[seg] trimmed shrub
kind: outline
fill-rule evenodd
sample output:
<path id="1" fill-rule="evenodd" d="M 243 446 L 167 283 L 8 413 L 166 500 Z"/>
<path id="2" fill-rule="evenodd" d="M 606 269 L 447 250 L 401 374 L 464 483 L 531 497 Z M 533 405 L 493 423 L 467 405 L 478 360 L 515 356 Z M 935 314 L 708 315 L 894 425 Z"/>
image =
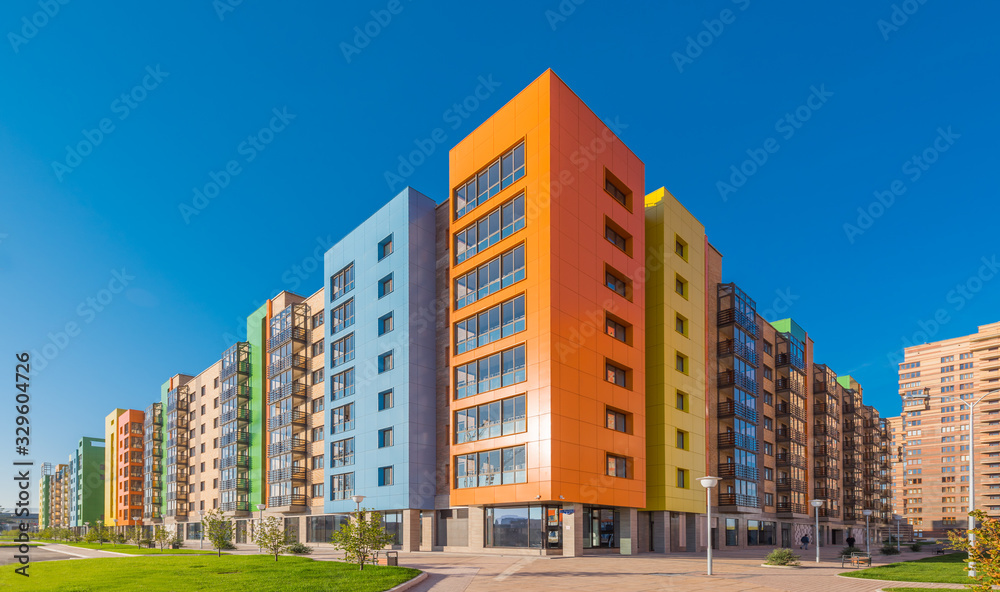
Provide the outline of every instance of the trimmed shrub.
<path id="1" fill-rule="evenodd" d="M 849 546 L 842 549 L 840 553 L 841 556 L 849 556 L 853 553 L 860 553 L 864 551 L 858 547 Z"/>
<path id="2" fill-rule="evenodd" d="M 895 555 L 900 553 L 899 549 L 897 549 L 895 545 L 885 545 L 880 549 L 880 553 L 884 555 Z"/>
<path id="3" fill-rule="evenodd" d="M 312 552 L 312 548 L 300 542 L 296 542 L 298 543 L 291 544 L 287 549 L 288 552 L 295 554 L 309 554 Z"/>
<path id="4" fill-rule="evenodd" d="M 765 563 L 769 565 L 788 566 L 795 566 L 799 565 L 799 556 L 795 554 L 791 549 L 785 548 L 777 548 L 770 552 L 767 557 Z"/>
<path id="5" fill-rule="evenodd" d="M 908 547 L 913 551 L 917 552 L 921 550 L 922 546 L 922 544 L 918 542 L 915 542 Z"/>

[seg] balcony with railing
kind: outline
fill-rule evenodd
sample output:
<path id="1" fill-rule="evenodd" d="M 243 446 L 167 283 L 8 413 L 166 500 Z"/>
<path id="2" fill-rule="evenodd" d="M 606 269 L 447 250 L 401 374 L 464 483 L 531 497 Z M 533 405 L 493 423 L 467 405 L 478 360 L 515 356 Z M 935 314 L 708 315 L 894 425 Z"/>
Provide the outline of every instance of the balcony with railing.
<path id="1" fill-rule="evenodd" d="M 732 493 L 719 493 L 718 497 L 719 501 L 719 506 L 736 506 L 748 508 L 759 508 L 760 506 L 759 497 L 742 494 Z"/>
<path id="2" fill-rule="evenodd" d="M 827 500 L 832 499 L 836 499 L 840 497 L 840 490 L 835 488 L 818 487 L 814 489 L 814 498 Z"/>
<path id="3" fill-rule="evenodd" d="M 189 390 L 187 386 L 183 385 L 176 388 L 170 391 L 167 396 L 167 407 L 166 411 L 168 414 L 173 412 L 180 411 L 187 412 L 189 407 Z"/>
<path id="4" fill-rule="evenodd" d="M 751 345 L 732 339 L 729 339 L 718 342 L 717 351 L 718 356 L 721 357 L 732 355 L 736 355 L 754 367 L 758 367 L 758 357 L 756 351 Z"/>
<path id="5" fill-rule="evenodd" d="M 248 490 L 249 484 L 249 480 L 246 478 L 235 478 L 233 479 L 224 479 L 219 482 L 219 490 Z"/>
<path id="6" fill-rule="evenodd" d="M 223 447 L 233 444 L 249 444 L 249 432 L 245 430 L 237 430 L 221 435 L 219 439 L 219 445 Z"/>
<path id="7" fill-rule="evenodd" d="M 734 463 L 720 463 L 718 466 L 719 476 L 725 479 L 730 478 L 736 478 L 754 481 L 759 480 L 759 470 L 755 467 Z"/>
<path id="8" fill-rule="evenodd" d="M 758 419 L 757 411 L 746 404 L 734 401 L 724 401 L 719 403 L 717 409 L 719 418 L 738 417 L 752 423 L 757 423 Z"/>
<path id="9" fill-rule="evenodd" d="M 805 365 L 803 357 L 799 355 L 790 354 L 786 352 L 779 352 L 776 357 L 776 366 L 779 367 L 790 366 L 804 372 L 805 370 Z"/>
<path id="10" fill-rule="evenodd" d="M 814 473 L 816 477 L 835 479 L 840 479 L 840 471 L 838 467 L 834 467 L 822 465 L 815 467 Z"/>
<path id="11" fill-rule="evenodd" d="M 803 493 L 807 493 L 807 485 L 803 480 L 799 479 L 784 477 L 779 477 L 776 481 L 776 487 L 778 491 L 791 491 Z"/>
<path id="12" fill-rule="evenodd" d="M 806 419 L 806 413 L 804 408 L 800 405 L 784 401 L 779 401 L 776 406 L 776 417 L 786 417 L 790 416 L 805 421 Z"/>
<path id="13" fill-rule="evenodd" d="M 249 465 L 249 457 L 244 454 L 238 454 L 234 455 L 226 456 L 220 458 L 220 462 L 219 464 L 221 469 L 225 469 L 238 467 L 247 468 Z"/>
<path id="14" fill-rule="evenodd" d="M 805 504 L 793 502 L 777 502 L 777 513 L 782 514 L 794 513 L 797 514 L 807 514 L 807 507 Z"/>
<path id="15" fill-rule="evenodd" d="M 224 502 L 220 503 L 220 510 L 223 512 L 246 512 L 250 511 L 250 505 L 249 501 L 232 501 L 230 502 Z"/>
<path id="16" fill-rule="evenodd" d="M 168 491 L 165 498 L 169 501 L 187 501 L 188 497 L 188 492 L 185 490 L 180 490 L 176 491 Z"/>
<path id="17" fill-rule="evenodd" d="M 736 308 L 727 308 L 729 309 L 720 310 L 718 314 L 718 326 L 726 326 L 734 323 L 738 325 L 745 331 L 754 338 L 758 337 L 758 329 L 755 320 L 748 314 Z"/>
<path id="18" fill-rule="evenodd" d="M 839 439 L 840 435 L 839 430 L 827 424 L 819 423 L 821 424 L 815 424 L 814 427 L 815 434 L 821 436 L 828 436 L 835 439 Z"/>
<path id="19" fill-rule="evenodd" d="M 829 518 L 837 518 L 841 515 L 839 509 L 835 508 L 830 508 L 822 507 L 818 509 L 819 511 L 819 515 L 820 519 Z"/>
<path id="20" fill-rule="evenodd" d="M 250 416 L 250 410 L 244 407 L 239 408 L 221 413 L 219 419 L 219 424 L 222 425 L 235 421 L 243 422 L 244 423 L 249 422 Z"/>
<path id="21" fill-rule="evenodd" d="M 276 332 L 268 339 L 268 350 L 274 350 L 290 341 L 294 342 L 298 342 L 304 345 L 306 340 L 307 331 L 305 326 L 292 326 Z"/>
<path id="22" fill-rule="evenodd" d="M 250 386 L 246 384 L 240 384 L 223 388 L 220 394 L 220 402 L 224 404 L 233 399 L 238 397 L 241 401 L 245 401 L 249 400 L 250 394 Z"/>
<path id="23" fill-rule="evenodd" d="M 775 387 L 777 391 L 789 391 L 801 396 L 805 396 L 805 390 L 801 382 L 795 381 L 783 377 L 777 379 Z"/>
<path id="24" fill-rule="evenodd" d="M 735 372 L 734 370 L 729 370 L 718 373 L 718 388 L 724 388 L 734 386 L 742 389 L 751 394 L 757 394 L 757 383 L 749 377 L 744 374 Z"/>
<path id="25" fill-rule="evenodd" d="M 296 380 L 272 389 L 268 394 L 268 403 L 272 404 L 289 397 L 293 398 L 292 406 L 297 406 L 306 399 L 306 385 L 304 380 Z"/>
<path id="26" fill-rule="evenodd" d="M 814 456 L 823 458 L 827 457 L 831 457 L 835 458 L 839 456 L 839 450 L 833 446 L 825 445 L 819 445 L 814 448 Z"/>
<path id="27" fill-rule="evenodd" d="M 189 443 L 189 438 L 187 432 L 181 432 L 179 431 L 167 438 L 167 448 L 179 447 L 187 447 Z"/>
<path id="28" fill-rule="evenodd" d="M 303 438 L 291 438 L 283 441 L 272 443 L 268 446 L 268 456 L 274 456 L 287 453 L 298 453 L 305 454 L 306 442 Z"/>
<path id="29" fill-rule="evenodd" d="M 776 464 L 779 466 L 788 466 L 802 468 L 806 468 L 806 459 L 803 455 L 792 454 L 788 452 L 778 452 L 776 455 Z"/>
<path id="30" fill-rule="evenodd" d="M 170 508 L 165 511 L 164 515 L 167 517 L 186 517 L 188 513 L 186 509 L 180 508 Z"/>
<path id="31" fill-rule="evenodd" d="M 286 370 L 291 369 L 305 372 L 307 365 L 307 359 L 305 355 L 301 354 L 294 354 L 280 358 L 268 365 L 268 376 L 274 376 Z"/>
<path id="32" fill-rule="evenodd" d="M 249 375 L 250 369 L 250 364 L 248 360 L 239 360 L 228 364 L 224 362 L 221 368 L 219 377 L 220 381 L 223 381 L 235 374 Z"/>
<path id="33" fill-rule="evenodd" d="M 293 410 L 270 417 L 268 421 L 268 430 L 274 430 L 290 425 L 305 425 L 307 420 L 307 415 L 304 411 Z"/>
<path id="34" fill-rule="evenodd" d="M 838 420 L 840 416 L 837 406 L 825 403 L 816 403 L 814 406 L 814 415 L 825 415 Z"/>
<path id="35" fill-rule="evenodd" d="M 304 480 L 306 477 L 307 469 L 303 466 L 299 466 L 295 467 L 290 467 L 268 471 L 268 482 L 277 482 L 293 480 Z"/>
<path id="36" fill-rule="evenodd" d="M 749 436 L 733 432 L 728 432 L 718 434 L 718 443 L 720 448 L 731 448 L 736 447 L 753 452 L 757 452 L 757 440 Z"/>
<path id="37" fill-rule="evenodd" d="M 805 444 L 806 442 L 806 434 L 800 430 L 790 428 L 782 426 L 776 430 L 776 440 L 780 442 L 783 441 L 790 441 Z"/>
<path id="38" fill-rule="evenodd" d="M 268 506 L 271 508 L 293 506 L 300 506 L 305 505 L 305 495 L 285 495 L 283 496 L 270 496 L 268 499 Z"/>

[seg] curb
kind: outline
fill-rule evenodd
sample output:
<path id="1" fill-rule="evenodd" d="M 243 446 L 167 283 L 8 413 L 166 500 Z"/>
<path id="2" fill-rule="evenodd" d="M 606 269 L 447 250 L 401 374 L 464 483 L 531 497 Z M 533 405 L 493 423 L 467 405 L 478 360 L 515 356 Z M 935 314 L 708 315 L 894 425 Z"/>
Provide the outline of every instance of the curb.
<path id="1" fill-rule="evenodd" d="M 411 588 L 424 581 L 429 577 L 427 572 L 421 572 L 419 575 L 388 590 L 385 592 L 402 592 Z"/>
<path id="2" fill-rule="evenodd" d="M 799 566 L 784 566 L 764 564 L 760 564 L 760 566 L 765 568 L 788 569 L 801 569 L 805 566 L 797 565 Z"/>

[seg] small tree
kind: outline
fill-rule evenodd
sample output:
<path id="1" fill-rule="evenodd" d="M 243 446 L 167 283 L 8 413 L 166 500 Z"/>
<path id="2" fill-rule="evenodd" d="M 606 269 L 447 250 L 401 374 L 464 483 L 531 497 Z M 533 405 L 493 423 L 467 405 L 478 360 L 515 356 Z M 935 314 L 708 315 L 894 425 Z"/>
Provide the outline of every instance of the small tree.
<path id="1" fill-rule="evenodd" d="M 221 550 L 224 548 L 232 548 L 233 526 L 232 520 L 224 516 L 220 510 L 210 510 L 202 517 L 202 527 L 204 532 L 204 536 L 210 540 L 214 548 L 218 549 L 218 554 L 221 558 Z"/>
<path id="2" fill-rule="evenodd" d="M 154 533 L 154 540 L 157 544 L 162 552 L 172 539 L 172 533 L 162 526 L 156 526 Z"/>
<path id="3" fill-rule="evenodd" d="M 354 513 L 353 519 L 344 524 L 333 534 L 332 541 L 334 547 L 343 550 L 345 554 L 345 561 L 359 563 L 359 570 L 363 570 L 365 563 L 374 558 L 375 553 L 390 543 L 393 539 L 393 535 L 385 531 L 381 524 L 381 514 L 377 512 L 367 512 L 363 507 L 359 511 Z"/>
<path id="4" fill-rule="evenodd" d="M 88 529 L 84 540 L 89 543 L 98 542 L 100 535 L 98 530 L 95 526 L 95 528 L 90 528 Z"/>
<path id="5" fill-rule="evenodd" d="M 137 545 L 137 547 L 141 547 L 141 541 L 143 537 L 141 528 L 137 525 L 133 525 L 132 527 L 126 530 L 126 538 L 129 543 L 133 543 Z"/>
<path id="6" fill-rule="evenodd" d="M 970 513 L 977 525 L 972 531 L 974 544 L 970 543 L 968 532 L 955 530 L 947 532 L 951 549 L 967 552 L 970 563 L 974 563 L 976 576 L 973 578 L 974 584 L 969 585 L 969 589 L 975 592 L 990 592 L 994 589 L 994 585 L 1000 584 L 1000 521 L 989 517 L 982 510 L 975 510 Z"/>
<path id="7" fill-rule="evenodd" d="M 276 563 L 278 560 L 278 555 L 282 552 L 289 546 L 287 536 L 281 520 L 272 516 L 264 520 L 257 528 L 252 541 L 262 549 L 266 549 L 270 553 L 274 554 Z"/>

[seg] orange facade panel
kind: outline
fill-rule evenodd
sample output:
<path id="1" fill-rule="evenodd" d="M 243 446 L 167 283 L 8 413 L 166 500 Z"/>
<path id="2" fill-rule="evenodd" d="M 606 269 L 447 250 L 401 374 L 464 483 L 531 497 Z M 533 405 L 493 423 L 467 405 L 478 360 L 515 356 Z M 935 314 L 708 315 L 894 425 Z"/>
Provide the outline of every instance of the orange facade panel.
<path id="1" fill-rule="evenodd" d="M 126 410 L 118 416 L 115 467 L 105 467 L 106 480 L 112 473 L 117 481 L 116 517 L 116 526 L 130 526 L 138 523 L 143 511 L 143 436 L 144 412 L 137 410 Z"/>
<path id="2" fill-rule="evenodd" d="M 451 220 L 451 340 L 455 338 L 454 324 L 524 294 L 525 330 L 451 357 L 453 383 L 457 366 L 524 344 L 525 381 L 457 400 L 452 392 L 452 412 L 526 393 L 526 432 L 453 445 L 453 472 L 455 456 L 513 446 L 525 445 L 527 482 L 456 489 L 452 478 L 452 505 L 500 504 L 544 500 L 636 507 L 645 506 L 644 357 L 637 345 L 644 343 L 643 260 L 644 247 L 643 164 L 554 73 L 548 70 L 460 143 L 450 152 Z M 454 235 L 509 199 L 524 194 L 524 227 L 456 265 Z M 459 218 L 456 191 L 503 154 L 524 142 L 524 175 Z M 458 308 L 455 280 L 523 244 L 524 278 Z M 627 344 L 617 340 L 605 331 L 608 313 L 627 328 Z M 608 408 L 629 416 L 625 433 L 607 427 Z M 604 237 L 607 221 L 628 238 L 624 251 Z M 619 369 L 626 382 L 621 386 L 608 381 L 608 363 Z M 608 454 L 622 459 L 626 469 L 609 470 Z M 609 179 L 619 190 L 624 206 L 604 186 Z M 607 286 L 609 274 L 618 279 L 621 295 Z"/>

